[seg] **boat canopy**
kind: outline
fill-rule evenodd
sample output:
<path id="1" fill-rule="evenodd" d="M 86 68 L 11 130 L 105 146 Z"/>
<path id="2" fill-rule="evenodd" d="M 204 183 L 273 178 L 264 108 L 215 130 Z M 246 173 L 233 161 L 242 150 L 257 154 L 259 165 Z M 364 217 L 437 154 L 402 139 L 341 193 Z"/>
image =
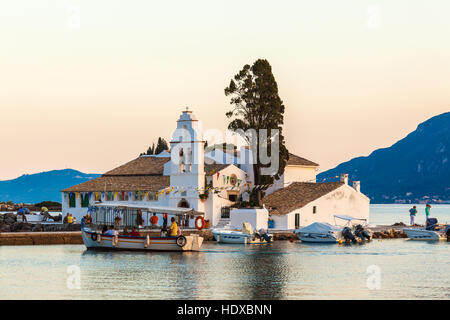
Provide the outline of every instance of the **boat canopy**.
<path id="1" fill-rule="evenodd" d="M 367 221 L 367 219 L 357 218 L 346 215 L 334 215 L 335 218 L 337 218 L 348 221 L 356 220 Z"/>
<path id="2" fill-rule="evenodd" d="M 202 212 L 196 211 L 192 208 L 171 207 L 167 206 L 155 206 L 151 205 L 133 204 L 129 204 L 113 203 L 102 203 L 94 204 L 93 207 L 101 208 L 122 209 L 135 209 L 155 213 L 166 213 L 172 215 L 183 215 L 188 214 L 201 215 L 205 214 Z"/>
<path id="3" fill-rule="evenodd" d="M 296 231 L 296 232 L 307 233 L 327 233 L 331 231 L 331 232 L 340 231 L 343 229 L 332 225 L 328 223 L 324 223 L 316 222 L 311 224 Z"/>

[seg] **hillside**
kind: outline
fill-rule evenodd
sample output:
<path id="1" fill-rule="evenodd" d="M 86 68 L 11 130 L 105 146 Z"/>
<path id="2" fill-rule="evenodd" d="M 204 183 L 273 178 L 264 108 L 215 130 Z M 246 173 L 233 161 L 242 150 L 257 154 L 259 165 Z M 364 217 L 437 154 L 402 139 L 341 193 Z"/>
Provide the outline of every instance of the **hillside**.
<path id="1" fill-rule="evenodd" d="M 418 125 L 417 129 L 390 147 L 376 150 L 366 157 L 359 157 L 343 163 L 332 169 L 318 175 L 318 181 L 325 178 L 348 172 L 350 180 L 361 180 L 361 191 L 370 197 L 374 203 L 379 202 L 392 202 L 399 201 L 414 202 L 432 199 L 450 201 L 450 111 L 436 116 Z"/>
<path id="2" fill-rule="evenodd" d="M 101 175 L 97 174 L 87 174 L 71 169 L 66 169 L 62 170 L 56 170 L 34 174 L 27 175 L 23 175 L 15 179 L 10 180 L 0 181 L 0 201 L 6 202 L 11 201 L 17 203 L 35 203 L 47 200 L 61 202 L 61 197 L 60 190 L 95 178 Z"/>

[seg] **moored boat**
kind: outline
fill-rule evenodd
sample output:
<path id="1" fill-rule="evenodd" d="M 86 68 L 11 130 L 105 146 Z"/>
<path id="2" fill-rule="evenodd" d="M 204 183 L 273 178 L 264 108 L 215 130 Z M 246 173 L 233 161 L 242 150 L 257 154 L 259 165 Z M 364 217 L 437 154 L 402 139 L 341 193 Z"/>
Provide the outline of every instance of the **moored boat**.
<path id="1" fill-rule="evenodd" d="M 299 237 L 302 242 L 325 243 L 337 243 L 341 233 L 342 229 L 336 226 L 326 223 L 315 222 L 303 228 L 294 231 Z"/>
<path id="2" fill-rule="evenodd" d="M 371 240 L 371 235 L 369 231 L 364 228 L 362 224 L 367 224 L 366 220 L 344 215 L 334 215 L 335 221 L 335 226 L 328 223 L 315 222 L 305 227 L 295 230 L 294 233 L 298 235 L 299 239 L 303 242 L 318 243 L 327 243 L 350 242 L 354 243 L 358 242 L 358 237 L 360 242 L 369 241 Z M 340 226 L 336 224 L 336 218 L 346 221 L 345 226 Z M 362 221 L 353 229 L 352 221 Z"/>
<path id="3" fill-rule="evenodd" d="M 427 220 L 427 226 L 424 228 L 403 228 L 403 230 L 407 236 L 411 240 L 425 240 L 429 241 L 450 240 L 450 225 L 442 225 L 438 224 L 437 218 L 431 218 Z"/>
<path id="4" fill-rule="evenodd" d="M 213 229 L 212 233 L 216 241 L 220 243 L 237 244 L 266 244 L 271 242 L 272 236 L 266 233 L 253 232 L 254 231 L 250 223 L 246 222 L 243 225 L 242 230 L 236 230 L 224 228 L 220 229 Z"/>
<path id="5" fill-rule="evenodd" d="M 130 207 L 126 206 L 114 207 L 95 206 L 90 208 L 94 223 L 89 225 L 85 224 L 84 217 L 81 222 L 82 238 L 87 249 L 102 250 L 117 250 L 140 251 L 199 251 L 203 242 L 203 237 L 196 235 L 180 235 L 173 237 L 164 235 L 164 231 L 161 232 L 161 236 L 135 236 L 120 234 L 109 235 L 98 231 L 98 226 L 111 224 L 111 218 L 116 222 L 125 220 L 126 224 L 120 224 L 119 227 L 139 227 L 142 220 L 142 216 L 143 212 L 154 212 L 154 208 L 148 207 Z M 181 215 L 186 214 L 187 210 L 170 211 L 170 215 Z M 109 208 L 110 214 L 106 212 Z"/>

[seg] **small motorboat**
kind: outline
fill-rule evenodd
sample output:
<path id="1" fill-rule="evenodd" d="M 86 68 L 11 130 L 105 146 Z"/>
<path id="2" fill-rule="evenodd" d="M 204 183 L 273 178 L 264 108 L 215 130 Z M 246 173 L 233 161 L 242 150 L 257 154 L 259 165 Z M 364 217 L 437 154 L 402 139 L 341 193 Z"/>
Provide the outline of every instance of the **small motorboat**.
<path id="1" fill-rule="evenodd" d="M 341 236 L 342 228 L 326 223 L 315 222 L 303 228 L 294 231 L 299 237 L 302 242 L 325 243 L 337 243 Z"/>
<path id="2" fill-rule="evenodd" d="M 199 251 L 203 242 L 203 237 L 194 234 L 183 236 L 171 237 L 162 235 L 156 237 L 147 235 L 145 236 L 138 236 L 122 235 L 119 233 L 112 235 L 108 235 L 98 231 L 98 227 L 102 225 L 112 225 L 114 221 L 119 221 L 124 224 L 119 227 L 134 227 L 139 228 L 139 224 L 143 221 L 142 215 L 147 214 L 147 222 L 149 214 L 157 209 L 149 207 L 127 206 L 118 206 L 99 205 L 90 207 L 88 211 L 91 215 L 93 223 L 88 226 L 85 223 L 85 217 L 81 221 L 81 229 L 83 242 L 88 250 L 107 250 L 148 251 L 177 251 L 181 252 L 190 251 Z M 185 210 L 179 211 L 173 210 L 170 214 L 175 216 L 180 215 L 185 215 L 188 209 L 181 208 L 176 210 Z"/>
<path id="3" fill-rule="evenodd" d="M 353 243 L 369 241 L 371 240 L 371 233 L 364 228 L 362 224 L 358 224 L 354 229 L 351 221 L 366 221 L 365 219 L 353 218 L 355 217 L 340 215 L 334 215 L 335 221 L 335 226 L 327 223 L 316 222 L 300 229 L 295 230 L 294 233 L 298 235 L 299 239 L 303 242 L 320 243 L 336 243 L 340 242 Z M 345 226 L 340 226 L 336 224 L 336 218 L 346 221 Z"/>
<path id="4" fill-rule="evenodd" d="M 24 219 L 22 214 L 17 214 L 17 222 L 27 222 L 31 224 L 35 224 L 39 223 L 43 224 L 58 223 L 62 224 L 62 218 L 57 216 L 52 216 L 48 214 L 47 216 L 37 213 L 39 214 L 28 213 L 30 214 L 25 214 L 25 221 Z"/>
<path id="5" fill-rule="evenodd" d="M 438 220 L 435 218 L 429 218 L 426 223 L 426 228 L 403 228 L 403 230 L 407 236 L 411 240 L 423 240 L 434 241 L 445 240 L 450 241 L 450 225 L 438 224 Z"/>
<path id="6" fill-rule="evenodd" d="M 212 229 L 212 233 L 216 241 L 220 243 L 237 244 L 264 244 L 272 242 L 272 236 L 264 232 L 254 232 L 252 227 L 250 223 L 244 221 L 243 225 L 242 230 L 235 230 L 227 228 L 217 229 Z"/>

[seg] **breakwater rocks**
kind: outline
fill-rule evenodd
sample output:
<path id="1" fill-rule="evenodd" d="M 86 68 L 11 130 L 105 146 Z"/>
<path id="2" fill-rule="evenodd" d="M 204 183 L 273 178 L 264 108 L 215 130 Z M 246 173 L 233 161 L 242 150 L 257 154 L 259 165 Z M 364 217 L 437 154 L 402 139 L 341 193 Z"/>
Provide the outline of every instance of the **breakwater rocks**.
<path id="1" fill-rule="evenodd" d="M 372 237 L 375 239 L 388 239 L 403 238 L 407 238 L 407 234 L 403 232 L 403 228 L 407 226 L 405 224 L 400 222 L 401 223 L 396 223 L 390 226 L 377 226 L 372 228 L 368 228 L 372 233 Z"/>
<path id="2" fill-rule="evenodd" d="M 0 233 L 0 245 L 43 245 L 78 244 L 83 244 L 81 232 L 22 232 L 18 233 Z"/>
<path id="3" fill-rule="evenodd" d="M 402 231 L 397 230 L 393 229 L 388 229 L 390 230 L 379 231 L 373 232 L 373 238 L 376 239 L 386 239 L 403 238 L 407 238 L 407 234 Z"/>
<path id="4" fill-rule="evenodd" d="M 39 224 L 41 223 L 32 224 L 24 222 L 18 222 L 16 214 L 12 213 L 7 213 L 0 216 L 0 233 L 15 232 L 41 232 L 64 231 L 80 231 L 81 229 L 80 224 Z"/>

